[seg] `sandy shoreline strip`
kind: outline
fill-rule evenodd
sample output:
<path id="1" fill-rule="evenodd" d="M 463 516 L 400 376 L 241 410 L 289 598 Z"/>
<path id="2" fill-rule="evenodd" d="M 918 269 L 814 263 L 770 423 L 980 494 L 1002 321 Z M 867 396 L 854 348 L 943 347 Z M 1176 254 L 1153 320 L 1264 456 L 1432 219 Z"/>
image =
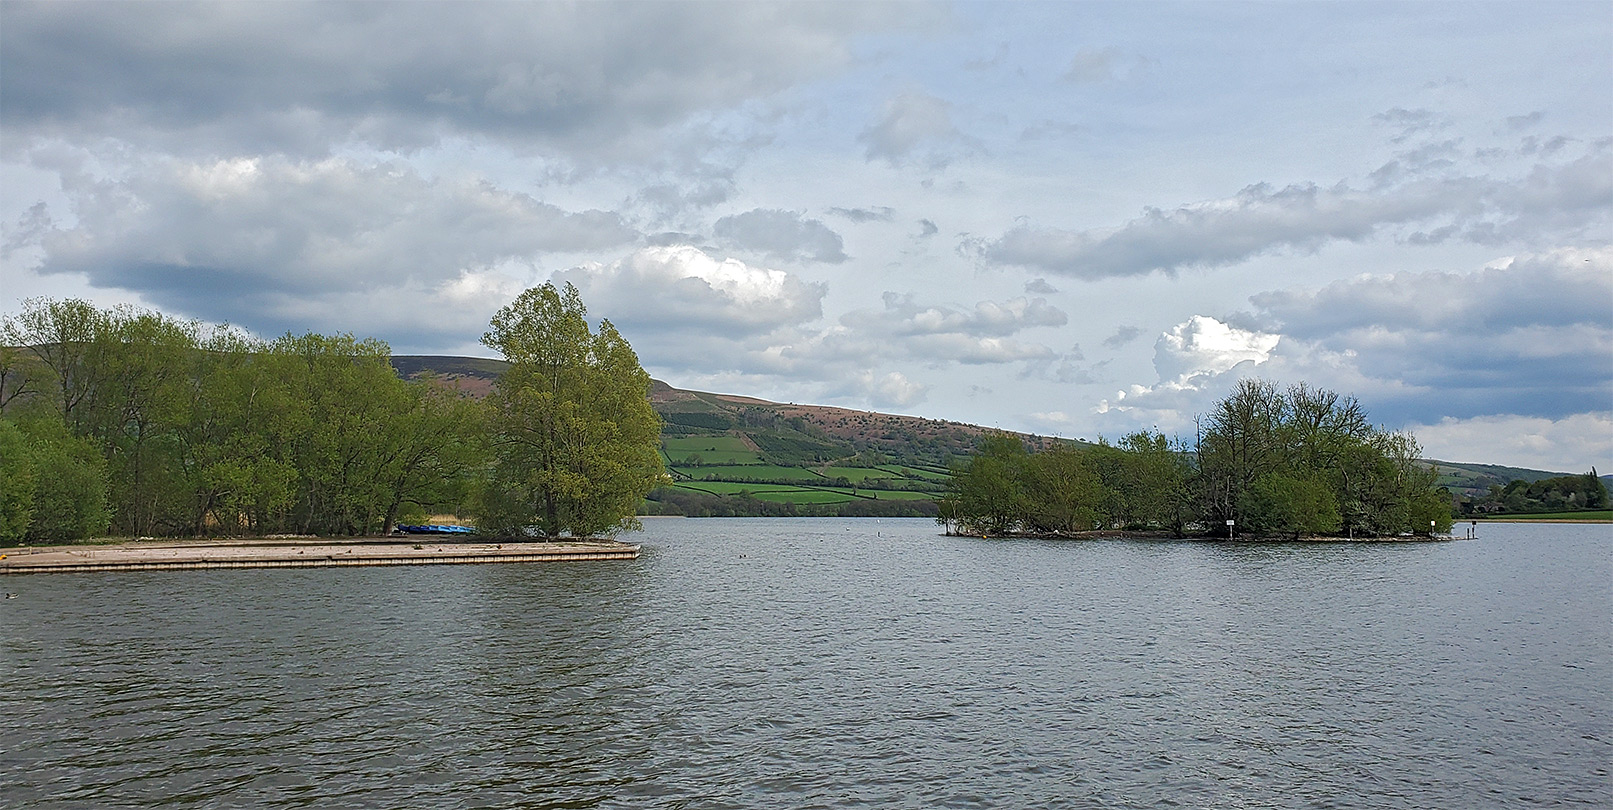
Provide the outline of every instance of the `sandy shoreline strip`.
<path id="1" fill-rule="evenodd" d="M 66 573 L 124 570 L 158 570 L 456 564 L 575 561 L 636 559 L 641 546 L 607 540 L 565 542 L 505 543 L 434 542 L 428 539 L 361 538 L 346 542 L 323 540 L 279 540 L 147 541 L 108 545 L 49 546 L 0 549 L 0 574 L 41 573 Z"/>

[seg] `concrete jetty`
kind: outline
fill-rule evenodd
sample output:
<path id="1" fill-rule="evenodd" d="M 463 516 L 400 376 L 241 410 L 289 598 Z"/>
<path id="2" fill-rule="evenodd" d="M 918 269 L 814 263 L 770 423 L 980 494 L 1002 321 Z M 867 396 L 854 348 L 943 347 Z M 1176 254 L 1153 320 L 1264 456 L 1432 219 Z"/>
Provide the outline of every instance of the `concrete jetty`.
<path id="1" fill-rule="evenodd" d="M 641 546 L 607 540 L 584 541 L 487 543 L 399 541 L 395 538 L 373 538 L 339 543 L 324 539 L 279 540 L 145 541 L 117 544 L 0 548 L 0 574 L 241 568 L 286 568 L 356 566 L 461 564 L 611 560 L 636 559 Z"/>

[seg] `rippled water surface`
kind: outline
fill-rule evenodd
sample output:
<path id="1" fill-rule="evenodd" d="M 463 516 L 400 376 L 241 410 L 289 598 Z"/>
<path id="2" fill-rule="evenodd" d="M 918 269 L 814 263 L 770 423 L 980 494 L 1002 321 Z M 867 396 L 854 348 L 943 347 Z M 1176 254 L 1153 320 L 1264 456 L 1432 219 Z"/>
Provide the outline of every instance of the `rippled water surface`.
<path id="1" fill-rule="evenodd" d="M 39 575 L 0 579 L 18 597 L 0 601 L 0 799 L 4 807 L 1330 807 L 1494 808 L 1613 805 L 1613 534 L 1606 525 L 1481 526 L 1477 542 L 1346 545 L 987 541 L 941 537 L 926 520 L 649 520 L 638 562 Z"/>

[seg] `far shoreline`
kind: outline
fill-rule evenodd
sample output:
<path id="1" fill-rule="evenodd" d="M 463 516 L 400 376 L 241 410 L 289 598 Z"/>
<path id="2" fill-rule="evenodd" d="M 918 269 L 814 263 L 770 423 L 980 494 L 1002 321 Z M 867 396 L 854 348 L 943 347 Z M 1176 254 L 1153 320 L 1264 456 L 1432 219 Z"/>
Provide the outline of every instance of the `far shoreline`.
<path id="1" fill-rule="evenodd" d="M 1173 542 L 1223 544 L 1332 543 L 1387 543 L 1450 542 L 1470 539 L 1456 534 L 1436 535 L 1360 536 L 1352 537 L 1314 535 L 1286 536 L 1238 536 L 1230 538 L 1200 534 L 1177 535 L 1171 531 L 1153 530 L 1118 530 L 1096 530 L 1068 533 L 1015 533 L 1003 534 L 956 532 L 943 532 L 944 536 L 988 540 L 1140 540 Z"/>

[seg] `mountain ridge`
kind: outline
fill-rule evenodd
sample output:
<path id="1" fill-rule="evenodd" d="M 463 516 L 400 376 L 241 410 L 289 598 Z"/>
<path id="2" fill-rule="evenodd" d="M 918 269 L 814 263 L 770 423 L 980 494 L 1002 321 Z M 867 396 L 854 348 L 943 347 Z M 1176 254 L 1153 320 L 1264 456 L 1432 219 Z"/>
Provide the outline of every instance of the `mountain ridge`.
<path id="1" fill-rule="evenodd" d="M 710 436 L 738 434 L 768 463 L 810 466 L 846 460 L 871 451 L 898 464 L 910 463 L 945 471 L 953 457 L 970 454 L 981 436 L 998 430 L 968 423 L 831 406 L 775 402 L 751 396 L 682 389 L 660 380 L 652 380 L 650 401 L 666 425 L 665 436 Z M 508 363 L 498 359 L 435 355 L 394 355 L 391 364 L 406 379 L 430 374 L 477 397 L 485 396 Z M 1491 485 L 1502 486 L 1513 480 L 1535 481 L 1572 474 L 1504 465 L 1423 459 L 1441 470 L 1440 484 L 1465 495 L 1483 495 Z M 1047 446 L 1061 440 L 1007 430 L 1037 447 Z M 663 452 L 676 477 L 679 465 L 664 443 Z M 773 443 L 772 448 L 760 447 L 752 433 L 760 433 Z M 1613 475 L 1601 475 L 1601 479 L 1613 489 Z M 863 461 L 878 462 L 871 455 Z"/>

